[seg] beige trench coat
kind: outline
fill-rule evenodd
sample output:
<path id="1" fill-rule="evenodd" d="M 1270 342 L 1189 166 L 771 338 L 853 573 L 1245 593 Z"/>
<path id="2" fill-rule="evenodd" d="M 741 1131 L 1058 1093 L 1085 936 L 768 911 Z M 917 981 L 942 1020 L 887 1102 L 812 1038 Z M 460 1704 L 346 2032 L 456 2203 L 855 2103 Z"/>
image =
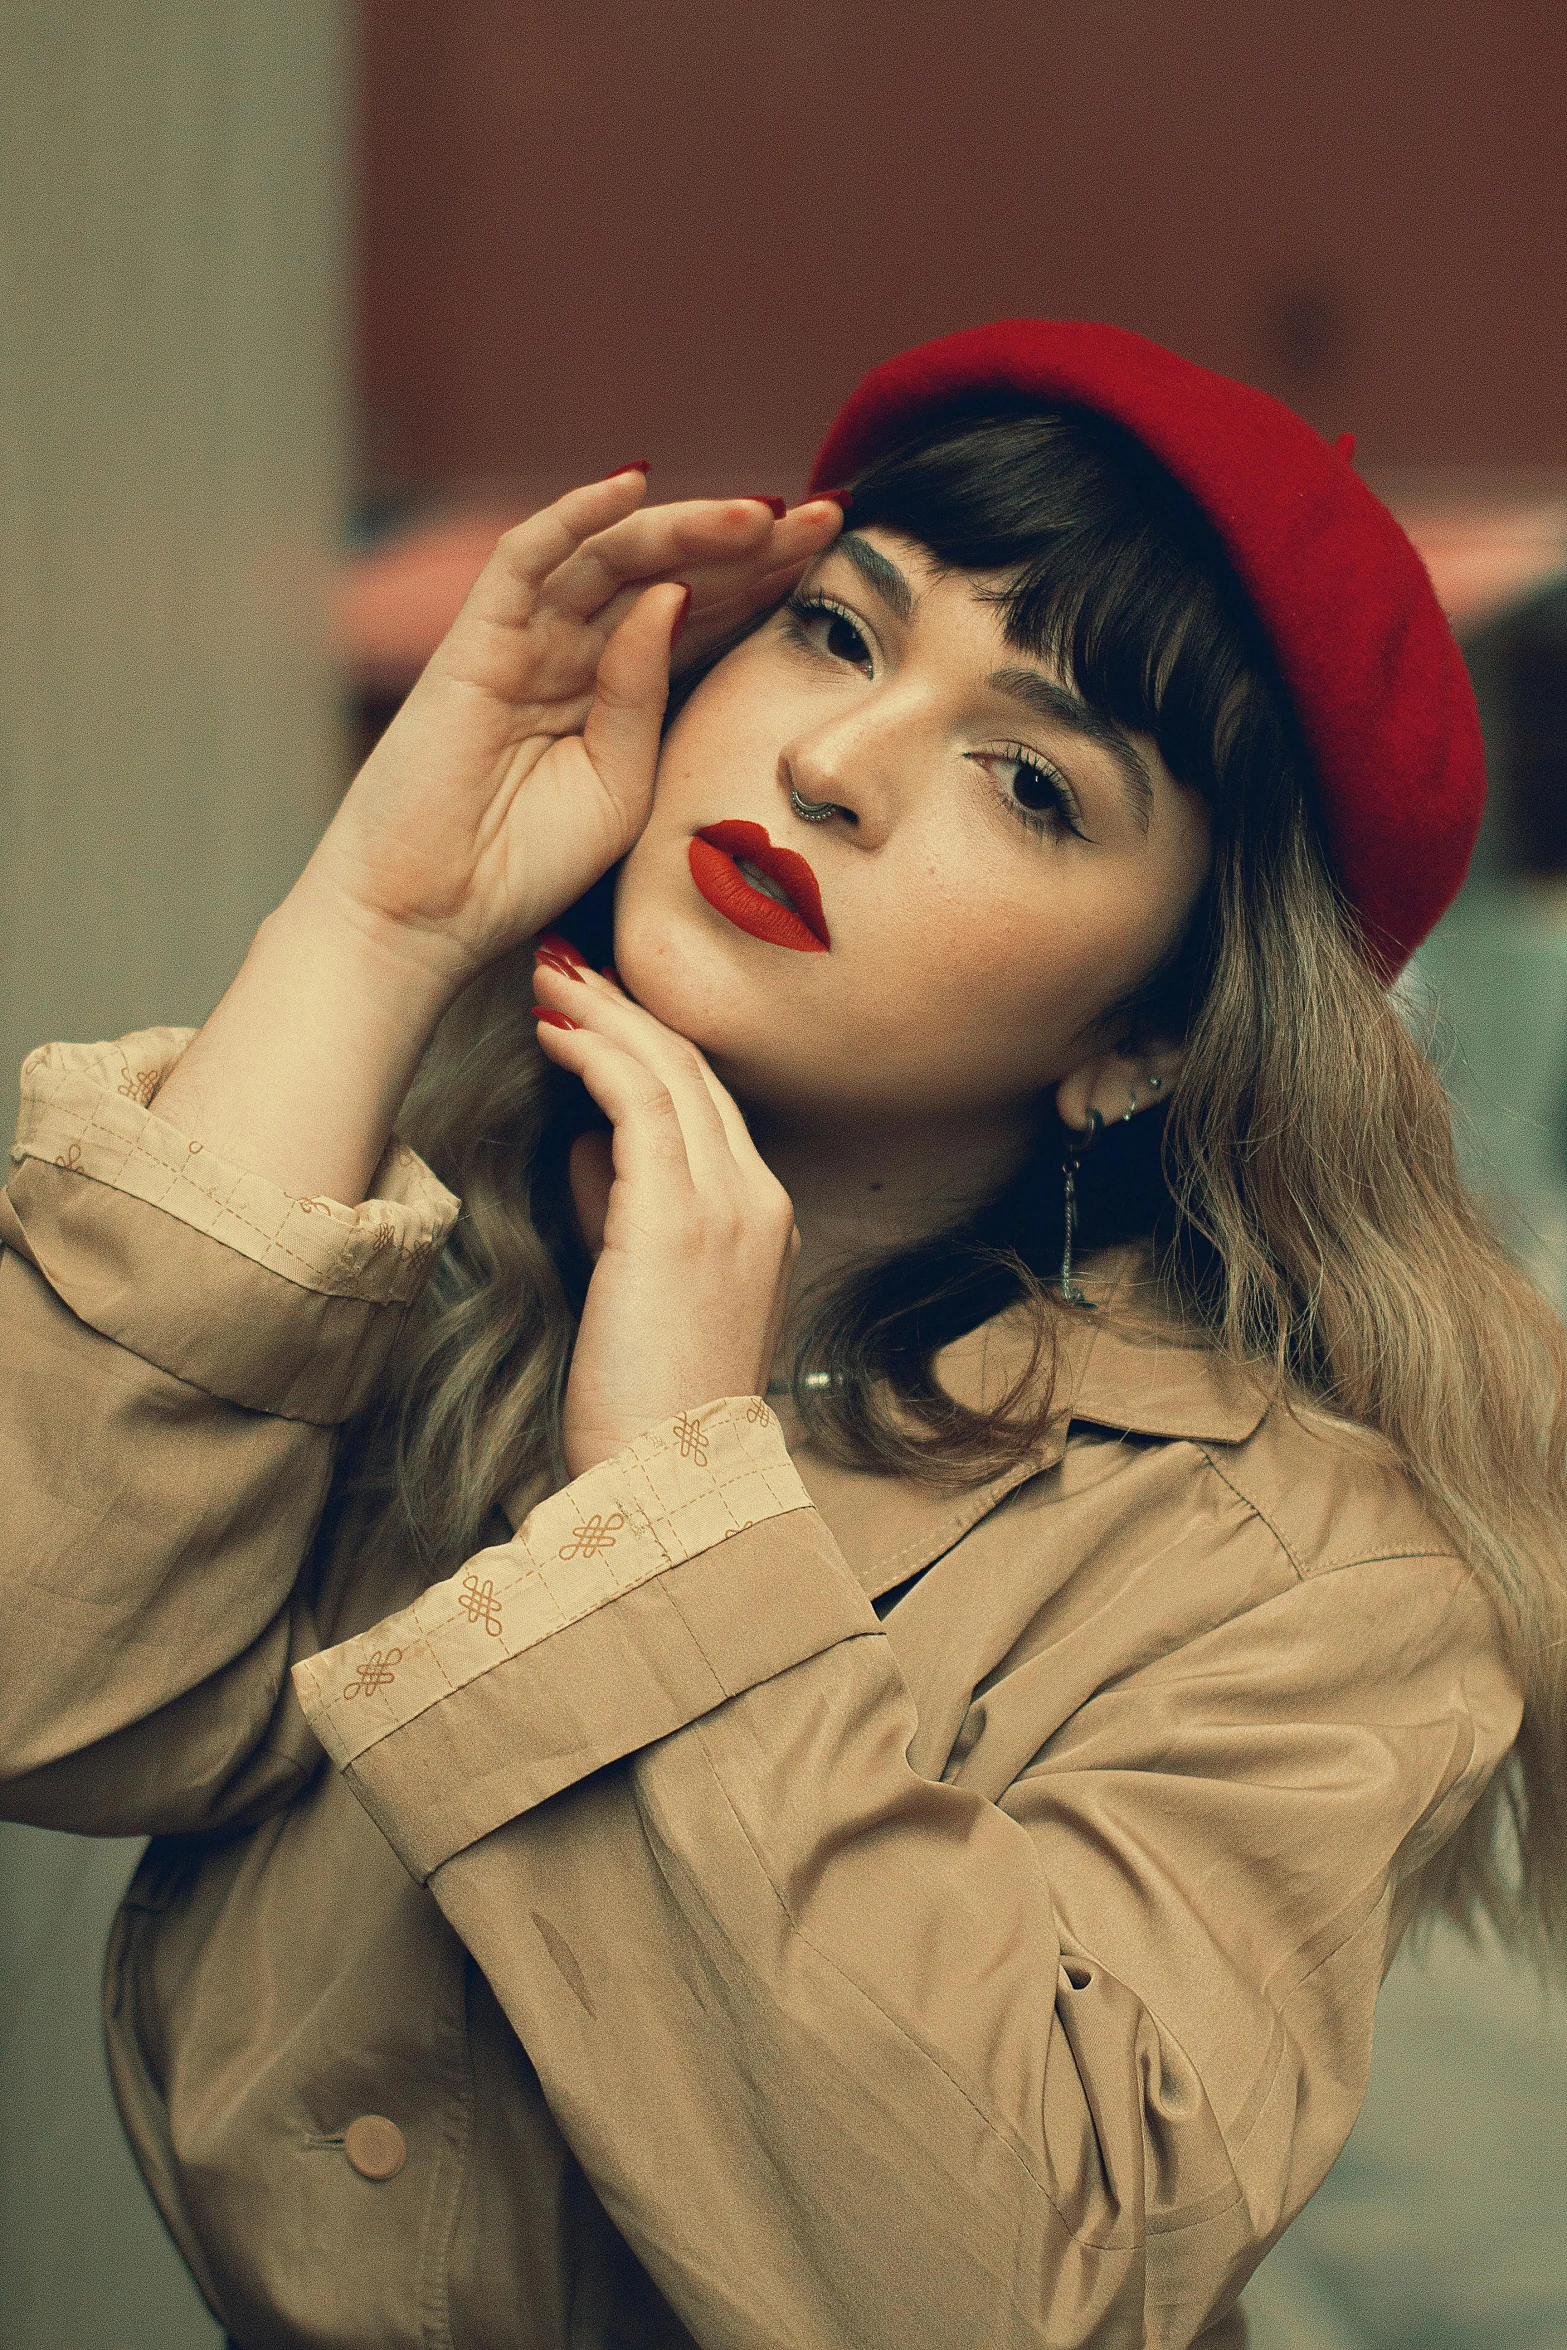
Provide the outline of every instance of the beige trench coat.
<path id="1" fill-rule="evenodd" d="M 362 1207 L 291 1198 L 208 1155 L 146 1107 L 184 1032 L 34 1054 L 1 1222 L 5 1812 L 59 1829 L 153 1836 L 115 1929 L 105 1981 L 113 2081 L 147 2181 L 213 2308 L 247 2350 L 664 2350 L 997 2350 L 1183 2344 L 1229 2317 L 1250 2268 L 1320 2181 L 1351 2127 L 1367 2078 L 1374 1995 L 1404 1917 L 1399 1890 L 1460 1822 L 1515 1736 L 1521 1709 L 1488 1604 L 1410 1490 L 1363 1438 L 1266 1401 L 1212 1358 L 1102 1306 L 1068 1318 L 1060 1366 L 1072 1419 L 1023 1469 L 964 1497 L 828 1467 L 759 1398 L 722 1398 L 645 1433 L 429 1589 L 410 1559 L 357 1542 L 333 1484 L 334 1430 L 366 1397 L 457 1204 L 399 1147 Z M 948 1385 L 977 1398 L 1017 1341 L 1002 1322 L 949 1350 Z"/>

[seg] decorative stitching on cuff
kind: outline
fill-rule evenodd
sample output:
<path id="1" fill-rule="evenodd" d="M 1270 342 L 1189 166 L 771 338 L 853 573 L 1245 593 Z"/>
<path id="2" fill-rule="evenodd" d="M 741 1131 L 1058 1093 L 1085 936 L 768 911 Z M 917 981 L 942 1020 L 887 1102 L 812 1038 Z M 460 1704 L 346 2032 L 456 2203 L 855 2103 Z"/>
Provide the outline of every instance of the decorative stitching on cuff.
<path id="1" fill-rule="evenodd" d="M 309 1291 L 375 1303 L 412 1301 L 459 1213 L 460 1203 L 406 1145 L 393 1141 L 374 1177 L 371 1196 L 357 1208 L 323 1197 L 298 1197 L 217 1157 L 148 1107 L 196 1032 L 192 1029 L 155 1028 L 106 1044 L 51 1043 L 36 1050 L 23 1062 L 21 1110 L 11 1157 L 17 1164 L 30 1157 L 137 1197 Z"/>
<path id="2" fill-rule="evenodd" d="M 724 1398 L 659 1425 L 534 1507 L 510 1543 L 483 1551 L 401 1613 L 293 1668 L 294 1683 L 315 1734 L 340 1768 L 469 1683 L 674 1566 L 763 1520 L 814 1506 L 789 1455 L 777 1417 L 759 1397 Z"/>

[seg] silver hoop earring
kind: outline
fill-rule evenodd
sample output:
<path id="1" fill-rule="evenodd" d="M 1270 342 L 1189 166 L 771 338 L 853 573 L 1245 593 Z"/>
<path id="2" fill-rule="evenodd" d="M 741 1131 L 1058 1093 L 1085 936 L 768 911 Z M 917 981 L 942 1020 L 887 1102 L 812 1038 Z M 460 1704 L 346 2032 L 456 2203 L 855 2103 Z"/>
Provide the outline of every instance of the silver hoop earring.
<path id="1" fill-rule="evenodd" d="M 1072 1280 L 1074 1245 L 1077 1222 L 1077 1203 L 1076 1182 L 1082 1158 L 1091 1148 L 1102 1130 L 1103 1121 L 1099 1112 L 1091 1108 L 1088 1113 L 1089 1124 L 1085 1134 L 1073 1132 L 1063 1162 L 1064 1190 L 1064 1235 L 1060 1277 L 1060 1297 L 1068 1304 L 1093 1310 L 1092 1303 Z"/>
<path id="2" fill-rule="evenodd" d="M 842 812 L 835 803 L 811 803 L 804 800 L 792 782 L 789 789 L 790 804 L 795 814 L 804 821 L 813 823 L 824 821 L 836 813 Z"/>

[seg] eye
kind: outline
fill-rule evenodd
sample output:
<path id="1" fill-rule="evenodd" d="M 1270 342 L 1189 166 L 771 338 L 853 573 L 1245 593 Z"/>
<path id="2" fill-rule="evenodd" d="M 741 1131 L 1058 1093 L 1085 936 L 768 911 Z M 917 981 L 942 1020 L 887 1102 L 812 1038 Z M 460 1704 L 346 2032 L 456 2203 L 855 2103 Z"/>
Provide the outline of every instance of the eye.
<path id="1" fill-rule="evenodd" d="M 970 753 L 965 755 L 991 773 L 1007 807 L 1030 829 L 1045 836 L 1058 836 L 1064 832 L 1083 839 L 1076 802 L 1063 776 L 1039 755 L 1020 746 L 1010 746 L 1000 753 Z"/>
<path id="2" fill-rule="evenodd" d="M 873 657 L 859 623 L 845 607 L 822 596 L 795 594 L 781 608 L 786 631 L 797 644 L 868 672 L 874 667 Z"/>

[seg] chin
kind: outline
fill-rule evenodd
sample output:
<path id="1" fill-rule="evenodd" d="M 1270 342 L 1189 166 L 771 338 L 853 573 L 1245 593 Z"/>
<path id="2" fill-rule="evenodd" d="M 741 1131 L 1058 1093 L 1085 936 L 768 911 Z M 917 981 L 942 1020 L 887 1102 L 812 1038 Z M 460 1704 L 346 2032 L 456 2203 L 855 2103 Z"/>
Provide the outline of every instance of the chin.
<path id="1" fill-rule="evenodd" d="M 737 951 L 703 921 L 654 903 L 651 896 L 645 904 L 624 896 L 617 905 L 614 934 L 616 970 L 631 996 L 660 1022 L 698 1047 L 735 1098 L 780 1109 L 802 1103 L 821 1079 L 819 1018 L 789 1000 L 786 965 L 795 958 L 736 934 Z"/>

